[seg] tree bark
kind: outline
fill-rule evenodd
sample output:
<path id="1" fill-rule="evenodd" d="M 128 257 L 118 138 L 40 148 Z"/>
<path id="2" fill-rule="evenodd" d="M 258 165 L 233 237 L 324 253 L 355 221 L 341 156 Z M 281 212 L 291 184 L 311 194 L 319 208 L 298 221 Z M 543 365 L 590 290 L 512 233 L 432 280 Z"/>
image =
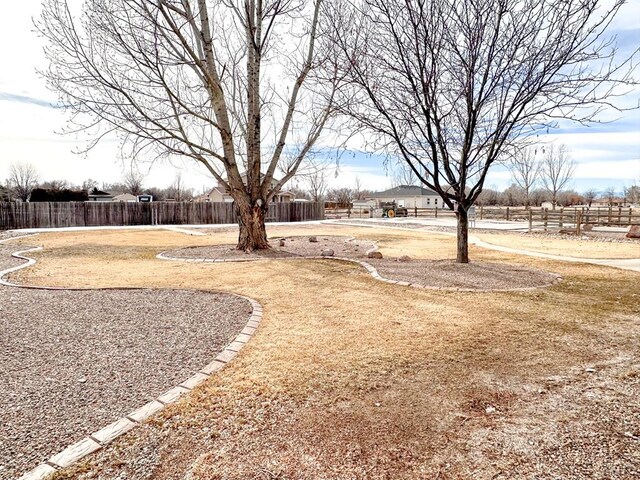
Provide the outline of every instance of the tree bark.
<path id="1" fill-rule="evenodd" d="M 459 203 L 456 211 L 457 221 L 457 263 L 469 263 L 468 244 L 468 218 L 467 207 L 460 204 Z"/>
<path id="2" fill-rule="evenodd" d="M 252 205 L 247 202 L 236 202 L 239 226 L 239 235 L 236 249 L 248 252 L 270 248 L 267 238 L 265 222 L 265 218 L 268 211 L 268 202 L 258 200 Z"/>

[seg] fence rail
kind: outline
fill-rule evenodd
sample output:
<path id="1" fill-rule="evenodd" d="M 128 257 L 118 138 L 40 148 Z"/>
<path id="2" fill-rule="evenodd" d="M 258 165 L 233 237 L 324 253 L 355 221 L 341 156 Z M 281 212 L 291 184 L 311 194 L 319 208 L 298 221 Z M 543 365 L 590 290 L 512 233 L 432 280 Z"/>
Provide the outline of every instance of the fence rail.
<path id="1" fill-rule="evenodd" d="M 172 225 L 230 224 L 238 222 L 234 205 L 230 203 L 182 202 L 129 203 L 125 202 L 58 202 L 12 203 L 0 203 L 0 230 L 31 228 L 48 228 L 94 226 Z M 266 221 L 275 222 L 294 222 L 324 219 L 324 208 L 322 203 L 291 202 L 270 204 Z"/>
<path id="2" fill-rule="evenodd" d="M 480 207 L 475 207 L 475 218 L 479 220 L 492 220 L 529 222 L 532 228 L 555 229 L 562 229 L 571 224 L 575 229 L 576 224 L 596 226 L 621 226 L 640 225 L 640 210 L 626 207 L 605 207 L 583 208 L 579 207 L 559 208 L 555 210 L 544 209 L 539 207 L 530 208 L 522 207 Z M 349 209 L 343 208 L 331 208 L 325 209 L 325 218 L 371 218 L 373 208 L 356 206 Z M 420 208 L 408 207 L 408 217 L 421 218 L 447 218 L 455 217 L 455 212 L 446 208 Z"/>

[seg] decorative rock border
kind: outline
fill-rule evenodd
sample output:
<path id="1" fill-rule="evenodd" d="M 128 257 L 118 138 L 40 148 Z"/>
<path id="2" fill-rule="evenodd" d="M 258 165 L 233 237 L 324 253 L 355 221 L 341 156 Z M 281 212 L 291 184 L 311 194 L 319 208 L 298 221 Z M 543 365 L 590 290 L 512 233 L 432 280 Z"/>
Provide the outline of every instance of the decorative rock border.
<path id="1" fill-rule="evenodd" d="M 525 292 L 532 291 L 553 286 L 561 282 L 564 277 L 552 272 L 546 272 L 555 277 L 552 282 L 533 287 L 525 287 L 502 289 L 477 289 L 454 287 L 438 287 L 419 284 L 406 281 L 390 279 L 382 276 L 373 265 L 367 262 L 355 259 L 343 257 L 315 256 L 287 257 L 271 259 L 267 258 L 223 259 L 206 259 L 174 257 L 167 255 L 167 252 L 162 252 L 155 257 L 167 261 L 176 261 L 192 263 L 233 263 L 272 260 L 284 261 L 307 260 L 334 260 L 354 263 L 362 267 L 375 279 L 382 282 L 395 285 L 427 290 L 475 293 L 500 292 Z M 377 245 L 371 249 L 366 251 L 367 254 L 378 250 Z M 348 237 L 346 241 L 353 241 L 356 237 Z"/>
<path id="2" fill-rule="evenodd" d="M 247 300 L 252 305 L 252 312 L 246 325 L 230 344 L 225 347 L 210 363 L 202 368 L 191 377 L 160 395 L 156 399 L 149 402 L 101 429 L 96 431 L 79 441 L 69 446 L 32 470 L 21 476 L 19 480 L 43 480 L 59 470 L 70 466 L 86 456 L 98 450 L 143 422 L 150 417 L 195 388 L 221 369 L 237 356 L 239 352 L 253 336 L 262 320 L 263 312 L 262 306 L 256 301 L 248 297 L 235 294 L 230 294 Z M 42 250 L 41 246 L 12 253 L 12 257 L 27 261 L 27 263 L 0 271 L 0 284 L 9 287 L 58 291 L 67 289 L 60 287 L 41 287 L 16 284 L 5 280 L 5 276 L 18 270 L 34 265 L 36 261 L 23 255 L 30 252 Z M 76 290 L 94 290 L 92 289 L 72 289 Z M 26 237 L 14 237 L 6 240 Z"/>

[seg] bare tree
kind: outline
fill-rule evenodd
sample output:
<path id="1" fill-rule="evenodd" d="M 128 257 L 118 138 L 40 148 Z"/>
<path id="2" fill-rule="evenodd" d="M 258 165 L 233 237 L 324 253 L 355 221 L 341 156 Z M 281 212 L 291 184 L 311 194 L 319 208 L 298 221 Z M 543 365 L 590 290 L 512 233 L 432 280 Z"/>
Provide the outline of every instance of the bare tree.
<path id="1" fill-rule="evenodd" d="M 625 188 L 625 198 L 627 202 L 631 205 L 640 206 L 640 185 L 637 183 L 635 183 L 630 186 Z"/>
<path id="2" fill-rule="evenodd" d="M 30 194 L 37 185 L 38 181 L 38 174 L 36 169 L 32 164 L 23 162 L 13 162 L 9 168 L 9 175 L 7 181 L 7 186 L 12 192 L 14 196 L 26 202 L 29 198 Z"/>
<path id="3" fill-rule="evenodd" d="M 48 42 L 46 53 L 51 65 L 45 75 L 71 113 L 71 125 L 80 129 L 94 131 L 98 139 L 111 132 L 119 133 L 135 158 L 181 156 L 192 160 L 205 168 L 229 193 L 235 202 L 240 230 L 237 248 L 249 251 L 269 247 L 264 222 L 269 203 L 291 177 L 319 137 L 331 116 L 335 80 L 323 54 L 317 48 L 321 19 L 322 0 L 113 0 L 85 0 L 80 21 L 75 20 L 66 0 L 44 0 L 43 13 L 38 28 Z M 289 141 L 297 150 L 282 179 L 276 180 L 274 174 Z"/>
<path id="4" fill-rule="evenodd" d="M 125 192 L 138 196 L 144 193 L 144 189 L 143 184 L 145 176 L 132 168 L 125 173 L 122 178 L 122 184 L 125 188 Z"/>
<path id="5" fill-rule="evenodd" d="M 88 192 L 92 190 L 94 188 L 98 186 L 98 182 L 97 181 L 90 178 L 85 180 L 84 180 L 82 184 L 81 189 Z"/>
<path id="6" fill-rule="evenodd" d="M 185 186 L 182 176 L 179 171 L 175 176 L 174 181 L 171 186 L 166 189 L 166 193 L 169 198 L 173 198 L 177 201 L 184 201 L 193 198 L 193 191 Z"/>
<path id="7" fill-rule="evenodd" d="M 309 161 L 306 169 L 306 174 L 305 176 L 312 202 L 323 202 L 328 187 L 329 173 L 329 163 L 325 160 L 318 160 L 314 159 Z"/>
<path id="8" fill-rule="evenodd" d="M 524 191 L 524 203 L 526 207 L 530 207 L 530 194 L 538 179 L 539 173 L 539 164 L 536 158 L 537 150 L 530 148 L 525 148 L 511 158 L 508 165 L 514 182 Z"/>
<path id="9" fill-rule="evenodd" d="M 543 186 L 551 196 L 551 200 L 554 209 L 558 202 L 558 194 L 568 183 L 571 179 L 575 171 L 576 165 L 566 145 L 562 144 L 557 148 L 553 143 L 545 148 L 541 162 L 540 169 L 540 179 Z"/>
<path id="10" fill-rule="evenodd" d="M 362 187 L 362 182 L 359 176 L 355 177 L 353 192 L 353 200 L 364 200 L 366 191 Z"/>
<path id="11" fill-rule="evenodd" d="M 476 203 L 482 206 L 494 206 L 498 204 L 499 200 L 500 193 L 497 191 L 495 186 L 489 188 L 484 188 L 480 195 L 477 197 Z"/>
<path id="12" fill-rule="evenodd" d="M 11 194 L 10 189 L 0 184 L 0 202 L 9 202 L 11 198 Z"/>
<path id="13" fill-rule="evenodd" d="M 586 190 L 583 194 L 583 196 L 588 207 L 590 208 L 593 202 L 597 197 L 599 193 L 594 189 L 593 188 Z"/>
<path id="14" fill-rule="evenodd" d="M 604 38 L 606 29 L 623 4 L 624 0 L 614 0 L 608 9 L 595 0 L 526 0 L 519 2 L 504 0 L 336 0 L 327 5 L 331 10 L 334 32 L 331 36 L 340 55 L 339 66 L 346 80 L 338 106 L 355 120 L 356 127 L 370 132 L 371 147 L 402 158 L 424 185 L 439 193 L 446 205 L 456 210 L 458 222 L 457 262 L 468 262 L 468 209 L 481 194 L 489 167 L 506 159 L 513 144 L 554 125 L 555 119 L 564 118 L 585 123 L 595 119 L 600 110 L 611 103 L 614 96 L 627 93 L 613 88 L 633 81 L 631 58 L 615 63 L 615 39 Z"/>
<path id="15" fill-rule="evenodd" d="M 72 187 L 67 180 L 62 179 L 58 180 L 50 180 L 39 183 L 38 187 L 46 190 L 59 191 L 66 189 L 70 189 Z"/>
<path id="16" fill-rule="evenodd" d="M 525 204 L 528 201 L 524 191 L 519 185 L 512 184 L 501 193 L 499 203 L 504 206 L 517 206 Z"/>
<path id="17" fill-rule="evenodd" d="M 419 181 L 417 177 L 414 172 L 407 163 L 403 162 L 399 162 L 395 164 L 392 173 L 392 187 L 395 187 L 403 185 L 416 185 Z"/>
<path id="18" fill-rule="evenodd" d="M 603 197 L 607 200 L 608 206 L 612 207 L 613 206 L 616 199 L 616 191 L 614 187 L 607 187 L 603 192 Z"/>
<path id="19" fill-rule="evenodd" d="M 350 208 L 352 204 L 354 197 L 354 191 L 351 189 L 346 187 L 342 187 L 344 188 L 332 189 L 327 192 L 327 197 L 329 201 L 333 201 L 341 207 L 346 208 Z"/>

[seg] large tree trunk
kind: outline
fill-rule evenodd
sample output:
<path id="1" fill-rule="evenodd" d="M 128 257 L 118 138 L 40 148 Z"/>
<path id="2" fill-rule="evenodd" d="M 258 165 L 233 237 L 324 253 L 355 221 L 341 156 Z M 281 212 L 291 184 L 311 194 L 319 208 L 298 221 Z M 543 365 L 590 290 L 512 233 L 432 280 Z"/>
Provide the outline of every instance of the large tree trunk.
<path id="1" fill-rule="evenodd" d="M 236 202 L 237 208 L 239 227 L 239 233 L 237 249 L 249 252 L 257 250 L 270 248 L 267 238 L 265 223 L 265 218 L 268 211 L 268 203 L 263 201 L 259 201 L 252 205 L 248 202 Z"/>
<path id="2" fill-rule="evenodd" d="M 468 246 L 468 217 L 467 208 L 459 204 L 457 208 L 456 217 L 457 215 L 457 263 L 469 263 Z"/>

